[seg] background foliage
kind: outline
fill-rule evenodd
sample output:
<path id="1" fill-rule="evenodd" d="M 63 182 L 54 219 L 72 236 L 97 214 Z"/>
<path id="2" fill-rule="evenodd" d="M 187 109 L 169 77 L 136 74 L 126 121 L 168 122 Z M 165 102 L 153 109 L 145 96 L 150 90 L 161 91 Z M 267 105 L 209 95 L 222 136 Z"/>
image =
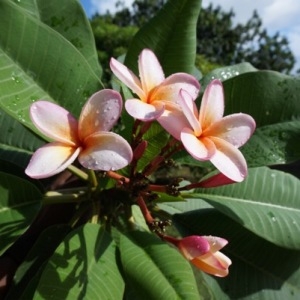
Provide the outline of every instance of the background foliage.
<path id="1" fill-rule="evenodd" d="M 201 8 L 196 27 L 196 41 L 197 45 L 196 52 L 197 56 L 196 65 L 204 75 L 217 67 L 237 64 L 243 62 L 250 62 L 254 67 L 264 70 L 275 70 L 289 75 L 295 64 L 295 58 L 290 48 L 287 38 L 279 33 L 271 35 L 263 28 L 261 18 L 255 10 L 252 17 L 243 24 L 234 24 L 234 18 L 235 14 L 232 10 L 228 12 L 219 6 L 215 7 L 211 4 L 206 8 Z M 121 0 L 117 6 L 117 12 L 114 14 L 107 13 L 102 15 L 97 14 L 92 17 L 91 23 L 95 38 L 101 64 L 107 71 L 104 77 L 107 82 L 110 78 L 110 72 L 108 66 L 107 54 L 115 54 L 115 57 L 125 53 L 129 46 L 132 38 L 136 31 L 147 23 L 163 6 L 167 0 L 135 0 L 130 8 L 125 6 Z"/>

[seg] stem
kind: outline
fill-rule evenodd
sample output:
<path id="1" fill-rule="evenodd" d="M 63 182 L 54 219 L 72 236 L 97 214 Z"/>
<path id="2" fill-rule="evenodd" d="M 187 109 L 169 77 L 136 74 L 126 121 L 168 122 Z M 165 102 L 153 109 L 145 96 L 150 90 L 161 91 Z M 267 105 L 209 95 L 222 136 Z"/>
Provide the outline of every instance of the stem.
<path id="1" fill-rule="evenodd" d="M 79 198 L 81 202 L 83 200 L 82 197 L 84 194 L 84 192 L 80 194 L 75 193 L 73 194 L 61 194 L 57 193 L 57 195 L 54 195 L 55 192 L 52 192 L 52 194 L 50 197 L 46 195 L 42 200 L 43 205 L 57 204 L 64 203 L 74 203 L 79 201 Z"/>
<path id="2" fill-rule="evenodd" d="M 112 171 L 109 171 L 105 174 L 107 174 L 107 176 L 120 182 L 122 182 L 129 183 L 130 181 L 130 179 L 124 176 Z"/>
<path id="3" fill-rule="evenodd" d="M 71 194 L 77 194 L 82 192 L 83 193 L 88 191 L 89 189 L 89 188 L 85 186 L 83 187 L 79 187 L 63 189 L 59 189 L 55 191 L 49 191 L 45 193 L 45 197 L 50 197 L 62 195 Z"/>
<path id="4" fill-rule="evenodd" d="M 137 199 L 137 204 L 138 204 L 145 219 L 148 225 L 149 224 L 150 224 L 155 221 L 154 220 L 149 211 L 143 198 L 141 197 L 143 196 L 139 196 Z"/>
<path id="5" fill-rule="evenodd" d="M 202 183 L 196 182 L 198 183 L 192 183 L 182 187 L 178 188 L 179 193 L 181 191 L 190 190 L 198 187 L 202 187 L 201 186 Z"/>
<path id="6" fill-rule="evenodd" d="M 166 193 L 167 187 L 164 185 L 158 185 L 150 184 L 149 186 L 149 190 L 156 192 L 159 192 Z"/>
<path id="7" fill-rule="evenodd" d="M 134 123 L 132 133 L 134 137 L 137 133 L 138 128 L 141 123 L 141 121 L 137 119 L 136 119 Z"/>
<path id="8" fill-rule="evenodd" d="M 100 206 L 99 202 L 97 202 L 93 201 L 92 206 L 92 212 L 91 223 L 94 224 L 98 224 L 99 218 L 99 214 Z"/>
<path id="9" fill-rule="evenodd" d="M 94 187 L 94 188 L 98 186 L 98 181 L 95 173 L 94 170 L 88 170 L 89 181 L 90 181 L 92 187 Z"/>
<path id="10" fill-rule="evenodd" d="M 69 165 L 68 168 L 68 170 L 79 178 L 85 181 L 88 181 L 89 179 L 89 178 L 88 174 L 78 168 L 73 165 Z"/>

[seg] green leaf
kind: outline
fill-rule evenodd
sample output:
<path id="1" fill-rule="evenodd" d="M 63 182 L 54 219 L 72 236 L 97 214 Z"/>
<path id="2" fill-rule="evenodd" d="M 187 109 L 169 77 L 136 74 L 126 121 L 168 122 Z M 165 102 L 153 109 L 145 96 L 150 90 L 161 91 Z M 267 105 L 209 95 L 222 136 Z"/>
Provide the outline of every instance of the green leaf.
<path id="1" fill-rule="evenodd" d="M 11 2 L 13 2 L 17 3 L 19 7 L 24 9 L 27 13 L 32 15 L 33 16 L 37 18 L 39 18 L 39 13 L 36 0 L 22 0 L 24 1 L 11 0 Z"/>
<path id="2" fill-rule="evenodd" d="M 155 201 L 156 203 L 171 202 L 176 202 L 185 201 L 180 195 L 176 196 L 171 195 L 164 193 L 156 192 L 156 193 L 158 197 Z"/>
<path id="3" fill-rule="evenodd" d="M 259 237 L 224 215 L 214 209 L 206 209 L 175 215 L 173 219 L 173 222 L 183 235 L 211 235 L 225 238 L 230 242 L 221 251 L 232 260 L 232 264 L 229 269 L 229 275 L 224 278 L 219 278 L 206 275 L 199 270 L 204 275 L 213 295 L 210 299 L 241 299 L 245 300 L 256 299 L 297 299 L 300 292 L 300 252 L 279 247 Z"/>
<path id="4" fill-rule="evenodd" d="M 193 74 L 196 54 L 196 26 L 201 6 L 201 1 L 197 0 L 170 0 L 165 5 L 151 20 L 140 29 L 133 39 L 125 60 L 125 64 L 137 74 L 137 57 L 144 48 L 151 48 L 157 56 L 161 64 L 166 75 L 178 72 L 184 72 Z"/>
<path id="5" fill-rule="evenodd" d="M 293 176 L 283 172 L 269 169 L 265 167 L 249 169 L 249 174 L 244 182 L 211 189 L 197 189 L 195 193 L 186 197 L 193 198 L 203 199 L 223 213 L 258 235 L 275 244 L 284 247 L 292 249 L 300 249 L 300 238 L 299 234 L 300 228 L 300 204 L 299 200 L 300 188 L 300 181 Z"/>
<path id="6" fill-rule="evenodd" d="M 19 267 L 16 272 L 14 276 L 13 282 L 8 293 L 6 296 L 6 300 L 21 299 L 32 299 L 35 289 L 37 285 L 43 269 L 45 265 L 45 261 L 51 256 L 57 247 L 70 230 L 70 226 L 66 225 L 55 225 L 48 228 L 44 231 L 40 235 L 21 265 Z M 33 284 L 35 281 L 35 288 L 33 288 Z M 26 297 L 24 294 L 25 291 Z"/>
<path id="7" fill-rule="evenodd" d="M 258 127 L 266 125 L 275 124 L 287 121 L 291 121 L 300 118 L 300 78 L 289 76 L 272 71 L 260 71 L 256 72 L 245 73 L 225 81 L 224 83 L 225 95 L 225 115 L 242 112 L 249 114 L 254 118 Z"/>
<path id="8" fill-rule="evenodd" d="M 14 3 L 7 0 L 3 0 L 0 4 L 0 27 L 7 30 L 0 30 L 0 106 L 16 119 L 35 130 L 29 118 L 29 107 L 33 101 L 38 99 L 53 100 L 63 106 L 76 116 L 78 116 L 82 106 L 87 98 L 94 92 L 100 88 L 100 82 L 87 61 L 79 51 L 67 40 L 61 35 L 31 15 Z"/>
<path id="9" fill-rule="evenodd" d="M 56 0 L 46 2 L 42 0 L 23 0 L 16 3 L 22 8 L 29 14 L 30 14 L 59 33 L 77 48 L 86 59 L 97 76 L 101 77 L 102 71 L 98 59 L 94 36 L 91 27 L 90 23 L 79 1 L 75 0 L 64 1 Z M 17 2 L 15 1 L 11 0 L 13 2 Z"/>
<path id="10" fill-rule="evenodd" d="M 200 80 L 202 93 L 204 90 L 209 83 L 211 81 L 214 79 L 218 79 L 222 81 L 224 81 L 244 73 L 253 72 L 257 71 L 258 70 L 249 63 L 245 62 L 238 64 L 215 69 L 207 74 Z"/>
<path id="11" fill-rule="evenodd" d="M 5 160 L 13 163 L 21 167 L 25 168 L 31 156 L 35 149 L 42 146 L 45 143 L 31 131 L 5 112 L 0 109 L 0 126 L 1 130 L 0 141 L 0 154 L 1 160 Z"/>
<path id="12" fill-rule="evenodd" d="M 42 194 L 38 188 L 30 182 L 10 174 L 2 172 L 0 172 L 0 249 L 0 254 L 6 249 L 25 231 L 27 227 L 32 221 L 36 215 L 40 207 Z"/>
<path id="13" fill-rule="evenodd" d="M 242 74 L 224 82 L 225 98 L 225 114 L 241 112 L 250 114 L 255 120 L 257 127 L 256 131 L 248 143 L 241 149 L 245 154 L 250 166 L 258 166 L 274 164 L 290 163 L 300 158 L 300 154 L 298 142 L 300 137 L 299 123 L 300 117 L 300 101 L 299 97 L 300 89 L 300 78 L 289 76 L 272 71 L 260 71 Z"/>
<path id="14" fill-rule="evenodd" d="M 107 233 L 99 225 L 93 224 L 87 224 L 70 233 L 59 246 L 47 264 L 42 274 L 34 299 L 104 299 L 121 299 L 124 291 L 124 284 L 116 263 L 115 250 L 115 244 Z"/>
<path id="15" fill-rule="evenodd" d="M 47 1 L 41 0 L 37 0 L 40 20 L 58 32 L 75 46 L 85 58 L 96 75 L 100 78 L 102 74 L 102 70 L 99 64 L 95 42 L 92 30 L 90 24 L 80 3 L 78 0 L 70 0 L 66 1 L 56 0 Z"/>
<path id="16" fill-rule="evenodd" d="M 120 249 L 121 261 L 123 266 L 125 279 L 127 284 L 126 289 L 129 289 L 132 295 L 136 295 L 130 299 L 141 299 L 147 295 L 147 299 L 200 299 L 195 280 L 192 270 L 188 262 L 182 257 L 180 253 L 151 234 L 144 232 L 136 232 L 130 232 L 130 238 L 124 235 L 120 236 Z"/>
<path id="17" fill-rule="evenodd" d="M 292 121 L 288 122 L 284 122 L 258 127 L 254 134 L 241 150 L 245 157 L 249 167 L 251 167 L 289 163 L 296 161 L 300 159 L 300 121 Z"/>
<path id="18" fill-rule="evenodd" d="M 148 143 L 146 150 L 144 154 L 138 162 L 137 170 L 139 171 L 141 170 L 146 166 L 156 157 L 160 154 L 161 150 L 161 148 L 165 146 L 169 139 L 169 135 L 167 133 L 158 123 L 154 122 L 151 125 L 150 129 L 144 134 L 143 139 L 147 141 Z"/>
<path id="19" fill-rule="evenodd" d="M 188 199 L 188 201 L 181 202 L 177 202 L 159 203 L 158 205 L 159 209 L 160 209 L 167 212 L 172 215 L 175 214 L 191 211 L 199 209 L 203 209 L 212 208 L 212 206 L 206 202 L 201 199 Z"/>
<path id="20" fill-rule="evenodd" d="M 47 180 L 45 180 L 45 182 L 42 183 L 40 180 L 38 180 L 31 178 L 26 175 L 24 171 L 24 167 L 17 165 L 10 161 L 0 159 L 0 172 L 7 173 L 15 176 L 19 178 L 29 182 L 34 185 L 44 194 L 45 190 L 45 188 L 43 184 L 44 183 L 47 185 Z"/>

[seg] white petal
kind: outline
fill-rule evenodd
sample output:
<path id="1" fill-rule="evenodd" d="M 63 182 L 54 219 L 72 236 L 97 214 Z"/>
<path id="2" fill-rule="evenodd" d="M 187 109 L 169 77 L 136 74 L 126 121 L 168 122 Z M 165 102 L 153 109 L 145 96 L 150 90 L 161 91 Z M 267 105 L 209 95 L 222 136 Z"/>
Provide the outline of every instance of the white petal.
<path id="1" fill-rule="evenodd" d="M 92 95 L 86 103 L 83 108 L 79 120 L 79 135 L 82 140 L 89 135 L 95 133 L 99 131 L 109 131 L 114 125 L 117 121 L 121 113 L 122 107 L 122 100 L 121 96 L 118 92 L 108 89 L 104 89 Z"/>
<path id="2" fill-rule="evenodd" d="M 236 147 L 240 147 L 246 143 L 249 139 L 253 133 L 256 125 L 254 119 L 250 116 L 246 114 L 238 113 L 240 114 L 235 114 L 229 115 L 223 118 L 210 126 L 202 135 L 209 136 L 215 136 L 219 138 L 223 139 L 227 141 Z"/>
<path id="3" fill-rule="evenodd" d="M 228 241 L 226 239 L 214 236 L 203 236 L 208 242 L 210 246 L 210 251 L 213 253 L 218 251 L 228 244 Z"/>
<path id="4" fill-rule="evenodd" d="M 184 113 L 192 128 L 193 129 L 196 136 L 200 136 L 201 132 L 201 126 L 199 122 L 198 115 L 197 107 L 190 94 L 184 90 L 181 90 L 180 93 L 181 99 L 180 97 L 179 103 L 181 106 Z"/>
<path id="5" fill-rule="evenodd" d="M 228 142 L 224 140 L 215 137 L 211 137 L 211 139 L 214 143 L 216 147 L 216 152 L 210 160 L 219 171 L 229 178 L 237 182 L 243 181 L 247 174 L 247 164 L 244 157 L 240 151 L 234 146 Z"/>
<path id="6" fill-rule="evenodd" d="M 172 135 L 175 139 L 180 140 L 180 136 L 181 132 L 184 128 L 190 127 L 190 125 L 183 112 L 179 105 L 168 103 L 166 103 L 165 109 L 163 113 L 157 120 L 164 129 Z"/>
<path id="7" fill-rule="evenodd" d="M 139 57 L 138 65 L 139 67 L 139 72 L 143 90 L 147 94 L 154 88 L 160 84 L 162 83 L 165 78 L 162 68 L 157 58 L 151 49 L 144 49 L 141 53 Z"/>
<path id="8" fill-rule="evenodd" d="M 205 90 L 200 107 L 199 118 L 203 131 L 211 125 L 222 118 L 224 113 L 224 95 L 222 83 L 218 80 L 213 80 L 208 86 Z"/>
<path id="9" fill-rule="evenodd" d="M 37 101 L 31 105 L 30 110 L 30 116 L 32 121 L 37 128 L 46 136 L 56 141 L 62 142 L 67 144 L 71 146 L 75 146 L 78 142 L 78 123 L 76 119 L 65 109 L 58 105 L 51 102 L 45 101 Z"/>
<path id="10" fill-rule="evenodd" d="M 200 84 L 193 76 L 186 73 L 175 73 L 168 77 L 158 86 L 156 90 L 154 90 L 152 95 L 150 101 L 157 100 L 169 101 L 177 103 L 179 98 L 179 91 L 182 89 L 188 92 L 191 96 L 194 101 L 197 97 L 200 89 Z"/>
<path id="11" fill-rule="evenodd" d="M 85 141 L 85 146 L 84 150 L 80 153 L 79 158 L 79 162 L 86 168 L 96 170 L 104 170 L 102 171 L 116 170 L 120 169 L 128 165 L 131 161 L 133 156 L 131 147 L 126 140 L 117 134 L 110 132 L 101 132 L 89 136 Z"/>
<path id="12" fill-rule="evenodd" d="M 74 162 L 78 155 L 81 149 L 72 147 L 58 142 L 53 142 L 45 145 L 37 150 L 33 155 L 25 171 L 28 176 L 38 179 L 50 177 L 61 172 Z"/>
<path id="13" fill-rule="evenodd" d="M 141 101 L 137 99 L 128 99 L 125 103 L 125 107 L 128 114 L 137 119 L 144 121 L 152 121 L 160 117 L 164 110 L 164 105 L 161 103 L 157 102 L 152 104 L 148 104 Z"/>
<path id="14" fill-rule="evenodd" d="M 142 88 L 141 82 L 140 81 L 136 75 L 124 65 L 115 59 L 111 57 L 110 66 L 110 67 L 115 76 L 126 85 L 137 95 L 142 99 L 144 100 L 146 99 L 146 95 Z"/>
<path id="15" fill-rule="evenodd" d="M 194 159 L 201 161 L 210 160 L 213 155 L 215 155 L 215 151 L 216 151 L 214 144 L 207 138 L 202 138 L 200 139 L 195 136 L 193 131 L 189 128 L 184 128 L 181 133 L 181 140 L 185 148 Z"/>

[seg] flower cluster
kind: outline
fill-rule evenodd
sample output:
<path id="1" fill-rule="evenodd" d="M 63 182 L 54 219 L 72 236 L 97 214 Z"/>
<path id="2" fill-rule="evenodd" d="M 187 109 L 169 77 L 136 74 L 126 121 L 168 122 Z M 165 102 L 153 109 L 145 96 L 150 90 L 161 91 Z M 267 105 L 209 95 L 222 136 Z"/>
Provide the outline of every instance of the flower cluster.
<path id="1" fill-rule="evenodd" d="M 157 120 L 175 139 L 180 140 L 192 157 L 201 161 L 209 160 L 226 176 L 234 181 L 239 182 L 243 180 L 247 174 L 247 167 L 246 162 L 242 154 L 237 148 L 242 146 L 251 136 L 255 128 L 255 121 L 251 116 L 240 113 L 223 117 L 224 111 L 224 94 L 222 85 L 219 80 L 213 80 L 205 90 L 199 113 L 194 101 L 197 97 L 200 87 L 198 82 L 190 75 L 182 73 L 176 73 L 165 79 L 162 69 L 156 57 L 152 51 L 145 49 L 140 55 L 138 63 L 140 76 L 140 80 L 125 66 L 112 58 L 111 63 L 111 68 L 114 74 L 137 95 L 140 99 L 128 99 L 125 104 L 127 112 L 133 117 L 145 121 Z"/>
<path id="2" fill-rule="evenodd" d="M 147 178 L 167 157 L 163 150 L 168 150 L 168 155 L 183 148 L 195 159 L 201 161 L 210 161 L 221 172 L 207 180 L 197 183 L 199 187 L 210 187 L 233 182 L 241 182 L 247 174 L 247 165 L 242 153 L 238 150 L 251 136 L 255 128 L 255 122 L 251 116 L 241 113 L 224 116 L 224 93 L 222 83 L 218 80 L 214 80 L 205 88 L 199 112 L 195 102 L 200 92 L 200 83 L 192 76 L 185 73 L 175 73 L 166 78 L 155 54 L 150 49 L 144 49 L 138 59 L 139 78 L 124 65 L 113 58 L 109 61 L 111 69 L 117 78 L 130 88 L 135 95 L 132 99 L 127 99 L 125 103 L 126 110 L 136 121 L 133 131 L 134 140 L 129 144 L 122 136 L 110 131 L 119 119 L 122 109 L 122 99 L 119 93 L 110 89 L 104 89 L 92 95 L 83 107 L 78 121 L 71 113 L 54 103 L 41 100 L 33 103 L 30 109 L 30 116 L 33 123 L 46 137 L 52 140 L 34 153 L 25 171 L 28 176 L 39 179 L 49 177 L 59 173 L 68 167 L 78 158 L 78 162 L 86 169 L 106 171 L 109 177 L 118 181 L 129 194 L 137 198 L 136 202 L 140 207 L 149 228 L 158 234 L 161 238 L 177 247 L 184 257 L 197 267 L 210 274 L 223 277 L 227 275 L 231 260 L 218 251 L 228 243 L 225 239 L 208 236 L 193 236 L 177 239 L 164 235 L 164 223 L 154 221 L 144 200 L 151 196 L 153 192 L 169 192 L 169 188 L 147 184 Z M 137 162 L 142 156 L 147 147 L 147 142 L 142 139 L 143 134 L 148 130 L 152 121 L 157 121 L 171 136 L 171 143 L 163 148 L 161 153 L 148 164 L 140 175 L 136 173 Z M 129 178 L 113 171 L 123 168 L 130 164 Z M 193 188 L 192 184 L 184 189 Z M 173 150 L 165 148 L 171 145 Z M 138 126 L 139 130 L 134 131 Z"/>

